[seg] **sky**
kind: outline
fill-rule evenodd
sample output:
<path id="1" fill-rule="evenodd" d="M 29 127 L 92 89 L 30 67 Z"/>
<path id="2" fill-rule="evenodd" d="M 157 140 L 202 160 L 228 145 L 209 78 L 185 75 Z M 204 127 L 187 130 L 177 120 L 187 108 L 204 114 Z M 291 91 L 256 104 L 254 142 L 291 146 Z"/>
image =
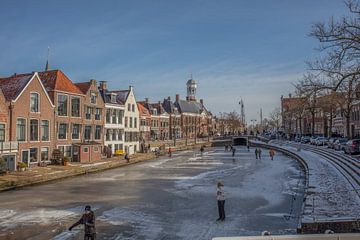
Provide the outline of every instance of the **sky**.
<path id="1" fill-rule="evenodd" d="M 1 0 L 0 5 L 0 76 L 7 76 L 11 74 L 44 70 L 47 57 L 47 50 L 50 46 L 49 64 L 51 69 L 61 69 L 73 82 L 82 82 L 91 79 L 108 81 L 108 87 L 112 89 L 124 89 L 133 84 L 138 101 L 148 97 L 150 101 L 157 102 L 169 96 L 173 99 L 178 92 L 182 98 L 186 98 L 186 83 L 191 74 L 198 84 L 197 99 L 204 99 L 205 106 L 215 114 L 221 112 L 240 111 L 239 100 L 244 99 L 246 120 L 259 119 L 260 107 L 265 118 L 273 109 L 280 106 L 280 97 L 294 91 L 293 85 L 306 71 L 305 61 L 313 59 L 319 54 L 316 49 L 319 43 L 308 35 L 313 24 L 320 21 L 327 21 L 332 16 L 341 16 L 347 13 L 344 2 L 340 0 L 165 0 L 146 0 L 66 1 L 39 1 Z"/>

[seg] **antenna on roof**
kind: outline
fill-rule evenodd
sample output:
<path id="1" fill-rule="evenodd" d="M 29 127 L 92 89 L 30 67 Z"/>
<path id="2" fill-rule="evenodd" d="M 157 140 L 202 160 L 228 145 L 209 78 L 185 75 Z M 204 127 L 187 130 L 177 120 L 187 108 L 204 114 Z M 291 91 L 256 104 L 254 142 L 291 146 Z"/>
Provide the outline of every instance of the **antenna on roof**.
<path id="1" fill-rule="evenodd" d="M 49 71 L 49 59 L 50 51 L 50 47 L 48 47 L 47 59 L 45 69 L 45 71 Z"/>

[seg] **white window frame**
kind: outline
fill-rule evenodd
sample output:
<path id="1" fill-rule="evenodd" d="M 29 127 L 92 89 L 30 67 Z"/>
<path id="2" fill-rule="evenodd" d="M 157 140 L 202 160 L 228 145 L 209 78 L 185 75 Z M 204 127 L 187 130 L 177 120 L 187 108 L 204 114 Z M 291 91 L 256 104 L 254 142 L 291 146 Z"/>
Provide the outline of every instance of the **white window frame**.
<path id="1" fill-rule="evenodd" d="M 43 146 L 45 147 L 40 147 L 40 161 L 44 161 L 42 159 L 42 155 L 43 149 L 45 149 L 46 147 L 48 154 L 48 160 L 44 160 L 47 162 L 51 161 L 50 160 L 50 147 L 48 146 Z"/>
<path id="2" fill-rule="evenodd" d="M 40 105 L 41 107 L 40 102 L 40 94 L 37 92 L 30 92 L 30 113 L 35 113 L 39 114 L 40 112 Z M 31 111 L 32 110 L 31 107 L 31 96 L 32 94 L 36 94 L 38 98 L 38 104 L 37 108 L 39 108 L 37 110 L 39 111 L 35 112 Z"/>
<path id="3" fill-rule="evenodd" d="M 40 135 L 41 138 L 39 140 L 43 142 L 47 142 L 50 142 L 51 140 L 51 133 L 50 128 L 51 130 L 50 121 L 51 120 L 45 119 L 41 119 L 40 130 L 41 134 L 40 132 L 41 137 Z M 44 141 L 42 139 L 42 132 L 43 134 L 42 127 L 42 121 L 47 121 L 48 123 L 48 135 L 49 139 L 48 140 L 44 140 Z"/>
<path id="4" fill-rule="evenodd" d="M 57 125 L 57 131 L 56 136 L 57 134 L 57 140 L 64 141 L 68 139 L 68 129 L 69 123 L 59 122 Z M 62 139 L 59 138 L 59 134 L 60 124 L 65 124 L 67 125 L 66 132 L 66 138 Z M 62 144 L 61 146 L 63 146 Z"/>
<path id="5" fill-rule="evenodd" d="M 71 128 L 71 139 L 74 140 L 80 140 L 81 138 L 81 133 L 82 125 L 79 123 L 72 123 Z M 73 126 L 75 125 L 79 125 L 79 131 L 78 136 L 80 137 L 76 138 L 73 138 Z"/>
<path id="6" fill-rule="evenodd" d="M 2 123 L 4 126 L 4 141 L 3 142 L 7 141 L 6 140 L 6 135 L 7 129 L 6 131 L 7 124 L 3 122 L 0 122 L 0 126 Z M 1 141 L 0 140 L 0 142 L 1 142 Z"/>
<path id="7" fill-rule="evenodd" d="M 22 117 L 18 117 L 17 119 L 16 117 L 16 140 L 19 142 L 26 142 L 28 137 L 27 134 L 28 127 L 27 124 L 28 122 L 26 118 Z M 24 133 L 25 131 L 25 136 L 24 140 L 18 140 L 17 137 L 17 121 L 18 119 L 22 119 L 25 120 L 25 129 Z"/>
<path id="8" fill-rule="evenodd" d="M 81 108 L 81 98 L 77 96 L 70 96 L 71 101 L 70 102 L 70 116 L 73 118 L 81 118 L 81 111 L 82 113 Z M 73 116 L 72 113 L 72 102 L 73 98 L 75 98 L 79 99 L 79 116 Z"/>
<path id="9" fill-rule="evenodd" d="M 70 95 L 66 94 L 59 93 L 57 94 L 56 103 L 57 101 L 56 108 L 56 115 L 59 117 L 69 117 L 69 96 Z M 67 102 L 66 106 L 67 104 L 66 108 L 67 107 L 66 115 L 59 115 L 59 110 L 58 112 L 59 104 L 59 96 L 66 96 L 67 98 Z M 70 112 L 70 117 L 71 115 L 71 114 Z M 71 108 L 70 110 L 71 111 Z"/>

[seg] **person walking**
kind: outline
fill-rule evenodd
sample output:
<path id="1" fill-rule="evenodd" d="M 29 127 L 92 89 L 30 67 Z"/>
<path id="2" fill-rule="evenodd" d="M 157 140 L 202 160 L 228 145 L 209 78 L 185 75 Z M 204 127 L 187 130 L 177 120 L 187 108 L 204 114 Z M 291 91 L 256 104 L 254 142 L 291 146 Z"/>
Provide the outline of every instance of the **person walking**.
<path id="1" fill-rule="evenodd" d="M 130 161 L 130 157 L 127 151 L 124 157 L 124 158 L 128 164 Z"/>
<path id="2" fill-rule="evenodd" d="M 250 146 L 251 145 L 247 144 L 247 149 L 249 153 L 250 150 Z"/>
<path id="3" fill-rule="evenodd" d="M 169 157 L 172 157 L 172 150 L 170 146 L 168 149 L 168 153 Z"/>
<path id="4" fill-rule="evenodd" d="M 269 150 L 269 155 L 271 159 L 272 161 L 275 154 L 275 151 L 272 149 Z"/>
<path id="5" fill-rule="evenodd" d="M 225 208 L 224 210 L 225 202 L 225 195 L 223 189 L 224 185 L 220 182 L 218 182 L 217 185 L 217 201 L 218 207 L 219 219 L 218 217 L 217 221 L 224 221 L 225 219 Z"/>
<path id="6" fill-rule="evenodd" d="M 205 149 L 203 145 L 202 145 L 200 149 L 201 156 L 203 156 L 203 153 Z"/>
<path id="7" fill-rule="evenodd" d="M 257 149 L 256 147 L 255 152 L 256 159 L 258 159 L 258 147 Z"/>
<path id="8" fill-rule="evenodd" d="M 236 150 L 233 146 L 232 151 L 232 155 L 234 158 Z"/>
<path id="9" fill-rule="evenodd" d="M 68 230 L 71 231 L 72 231 L 73 228 L 81 224 L 85 225 L 84 226 L 84 240 L 95 240 L 96 238 L 95 218 L 94 212 L 91 210 L 91 206 L 87 205 L 86 207 L 85 205 L 85 211 L 81 218 L 75 223 L 71 226 L 70 226 Z"/>

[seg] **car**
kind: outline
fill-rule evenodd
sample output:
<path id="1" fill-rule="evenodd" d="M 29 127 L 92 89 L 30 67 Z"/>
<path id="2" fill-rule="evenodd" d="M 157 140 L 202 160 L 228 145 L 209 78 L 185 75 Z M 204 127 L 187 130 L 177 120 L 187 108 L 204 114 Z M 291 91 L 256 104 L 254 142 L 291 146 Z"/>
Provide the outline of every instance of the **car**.
<path id="1" fill-rule="evenodd" d="M 310 144 L 315 145 L 316 139 L 319 137 L 317 136 L 312 136 L 310 139 Z"/>
<path id="2" fill-rule="evenodd" d="M 346 144 L 344 150 L 344 152 L 351 155 L 351 154 L 355 154 L 360 153 L 360 139 L 351 139 L 353 140 L 349 140 Z"/>
<path id="3" fill-rule="evenodd" d="M 333 149 L 334 147 L 335 141 L 338 139 L 336 138 L 330 138 L 327 143 L 328 148 L 329 148 Z"/>
<path id="4" fill-rule="evenodd" d="M 340 138 L 336 140 L 334 145 L 334 149 L 340 151 L 345 151 L 345 146 L 348 141 L 346 138 Z"/>
<path id="5" fill-rule="evenodd" d="M 305 136 L 301 138 L 301 143 L 305 143 L 305 144 L 310 142 L 310 137 L 309 136 Z"/>
<path id="6" fill-rule="evenodd" d="M 317 139 L 316 137 L 315 144 L 317 146 L 322 146 L 326 145 L 327 139 L 328 138 L 322 137 L 318 137 Z"/>

